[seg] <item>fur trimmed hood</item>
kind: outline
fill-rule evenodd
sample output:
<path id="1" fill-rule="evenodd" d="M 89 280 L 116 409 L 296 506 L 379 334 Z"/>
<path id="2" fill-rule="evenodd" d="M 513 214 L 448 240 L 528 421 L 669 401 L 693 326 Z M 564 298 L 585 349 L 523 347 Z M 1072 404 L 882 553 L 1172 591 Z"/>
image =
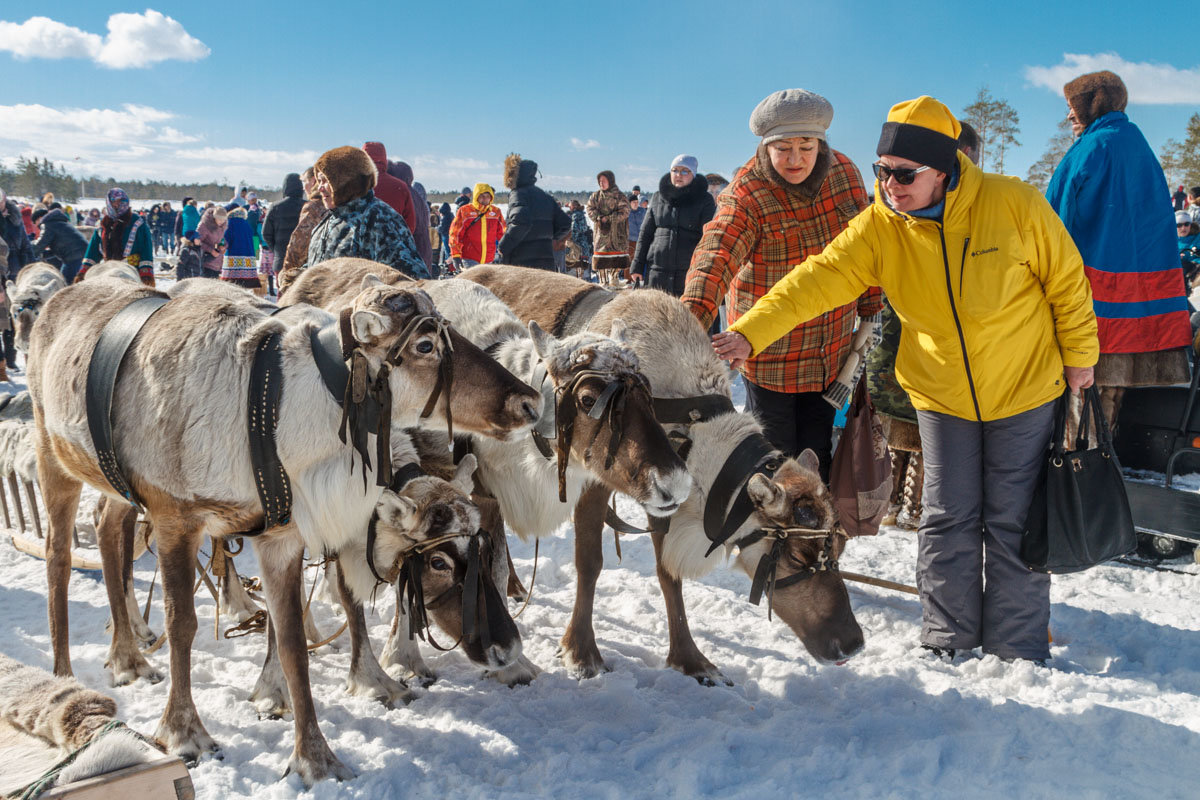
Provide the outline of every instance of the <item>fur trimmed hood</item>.
<path id="1" fill-rule="evenodd" d="M 788 192 L 796 195 L 806 202 L 810 202 L 817 197 L 830 170 L 831 158 L 829 146 L 825 140 L 818 140 L 818 154 L 811 175 L 799 184 L 792 184 L 785 180 L 774 168 L 767 152 L 767 145 L 760 144 L 757 148 L 755 170 L 761 178 L 772 181 Z"/>
<path id="2" fill-rule="evenodd" d="M 599 182 L 600 177 L 607 177 L 609 181 L 610 190 L 619 190 L 617 184 L 613 171 L 609 170 L 603 170 L 596 175 L 597 182 Z"/>
<path id="3" fill-rule="evenodd" d="M 316 172 L 324 174 L 330 185 L 333 195 L 332 199 L 335 206 L 340 206 L 364 196 L 375 187 L 377 180 L 377 170 L 371 158 L 364 150 L 349 146 L 342 146 L 327 151 L 319 157 L 314 166 Z"/>
<path id="4" fill-rule="evenodd" d="M 513 153 L 506 157 L 504 165 L 503 185 L 510 190 L 535 185 L 538 167 L 537 163 L 531 160 L 522 159 L 519 154 Z"/>
<path id="5" fill-rule="evenodd" d="M 1081 124 L 1086 127 L 1105 114 L 1115 111 L 1124 112 L 1128 101 L 1128 93 L 1125 85 L 1120 77 L 1111 71 L 1105 70 L 1082 75 L 1064 85 L 1064 96 Z"/>
<path id="6" fill-rule="evenodd" d="M 688 202 L 697 198 L 708 191 L 708 182 L 705 175 L 696 173 L 692 181 L 684 187 L 676 187 L 671 183 L 669 171 L 661 177 L 659 184 L 658 191 L 670 205 L 677 205 Z"/>

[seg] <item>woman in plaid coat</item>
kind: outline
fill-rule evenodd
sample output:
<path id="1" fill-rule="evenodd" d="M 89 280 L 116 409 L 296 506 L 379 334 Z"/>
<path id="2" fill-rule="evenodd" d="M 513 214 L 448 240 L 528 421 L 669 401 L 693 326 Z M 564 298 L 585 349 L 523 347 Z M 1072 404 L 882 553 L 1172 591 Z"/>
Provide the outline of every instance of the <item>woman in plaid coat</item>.
<path id="1" fill-rule="evenodd" d="M 693 254 L 682 299 L 707 330 L 724 298 L 731 324 L 807 256 L 820 253 L 868 203 L 860 174 L 848 157 L 828 147 L 824 136 L 834 113 L 826 98 L 799 88 L 776 92 L 762 101 L 750 117 L 750 129 L 762 138 L 755 155 L 737 173 L 719 197 L 717 211 Z M 857 300 L 801 325 L 740 367 L 747 387 L 747 405 L 764 423 L 766 436 L 773 445 L 791 456 L 812 448 L 818 458 L 822 477 L 828 480 L 835 409 L 821 394 L 834 381 L 850 350 L 856 316 L 871 317 L 881 310 L 881 294 L 874 287 Z"/>

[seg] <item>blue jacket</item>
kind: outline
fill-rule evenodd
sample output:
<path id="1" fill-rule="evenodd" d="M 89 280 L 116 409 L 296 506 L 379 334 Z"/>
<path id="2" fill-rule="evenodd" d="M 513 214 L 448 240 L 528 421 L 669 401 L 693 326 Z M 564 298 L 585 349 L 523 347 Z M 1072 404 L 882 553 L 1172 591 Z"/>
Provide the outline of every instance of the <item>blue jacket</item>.
<path id="1" fill-rule="evenodd" d="M 1092 289 L 1101 353 L 1140 353 L 1189 346 L 1191 338 L 1187 301 L 1180 268 L 1172 205 L 1162 168 L 1142 133 L 1123 113 L 1113 111 L 1093 121 L 1071 147 L 1055 171 L 1047 191 L 1047 199 L 1059 215 L 1081 253 Z"/>
<path id="2" fill-rule="evenodd" d="M 630 243 L 637 243 L 643 223 L 648 212 L 647 208 L 639 208 L 630 210 L 628 221 L 628 238 Z"/>

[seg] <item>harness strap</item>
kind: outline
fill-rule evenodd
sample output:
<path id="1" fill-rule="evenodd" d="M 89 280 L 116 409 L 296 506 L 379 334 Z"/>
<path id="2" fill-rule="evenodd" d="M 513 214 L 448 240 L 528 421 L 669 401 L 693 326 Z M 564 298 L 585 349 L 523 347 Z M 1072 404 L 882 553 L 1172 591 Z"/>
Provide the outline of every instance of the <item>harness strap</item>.
<path id="1" fill-rule="evenodd" d="M 118 463 L 113 439 L 111 413 L 116 381 L 129 346 L 151 316 L 169 302 L 169 298 L 159 293 L 134 299 L 114 315 L 103 328 L 94 348 L 87 375 L 85 403 L 89 429 L 101 472 L 115 491 L 141 511 L 142 505 L 129 484 Z"/>
<path id="2" fill-rule="evenodd" d="M 418 462 L 411 462 L 394 471 L 388 488 L 398 494 L 411 480 L 427 475 Z M 389 582 L 379 574 L 375 561 L 374 552 L 377 535 L 378 513 L 373 512 L 367 528 L 366 557 L 368 567 L 378 584 L 383 584 Z"/>
<path id="3" fill-rule="evenodd" d="M 292 496 L 289 478 L 277 452 L 276 436 L 283 385 L 281 333 L 275 332 L 263 338 L 256 350 L 250 374 L 247 429 L 251 461 L 257 490 L 264 515 L 263 529 L 259 531 L 244 531 L 241 535 L 254 536 L 290 522 L 292 506 Z"/>
<path id="4" fill-rule="evenodd" d="M 751 476 L 757 472 L 763 471 L 773 475 L 776 468 L 769 468 L 767 464 L 777 457 L 776 451 L 761 434 L 752 434 L 740 442 L 729 455 L 717 476 L 709 492 L 704 511 L 704 530 L 711 543 L 705 557 L 727 541 L 753 510 L 752 502 L 745 490 L 745 486 Z M 730 509 L 730 501 L 735 502 Z"/>
<path id="5" fill-rule="evenodd" d="M 564 338 L 578 333 L 584 330 L 601 308 L 616 297 L 616 293 L 596 287 L 585 291 L 578 295 L 572 308 L 562 317 L 562 321 L 552 333 L 559 338 Z"/>
<path id="6" fill-rule="evenodd" d="M 660 423 L 677 424 L 690 424 L 709 420 L 719 415 L 735 411 L 732 401 L 724 395 L 702 395 L 693 397 L 677 398 L 653 398 L 653 407 L 656 418 Z"/>

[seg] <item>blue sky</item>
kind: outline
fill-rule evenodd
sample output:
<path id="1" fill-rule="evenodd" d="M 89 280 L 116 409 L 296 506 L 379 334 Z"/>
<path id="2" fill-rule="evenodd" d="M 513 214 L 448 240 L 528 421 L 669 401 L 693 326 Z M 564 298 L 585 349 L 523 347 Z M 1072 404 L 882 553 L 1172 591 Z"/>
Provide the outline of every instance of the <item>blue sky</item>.
<path id="1" fill-rule="evenodd" d="M 892 102 L 931 93 L 959 113 L 985 84 L 1020 112 L 1022 146 L 1008 153 L 1005 172 L 1022 175 L 1043 150 L 1065 110 L 1060 83 L 1090 69 L 1113 67 L 1131 87 L 1130 115 L 1157 150 L 1168 137 L 1181 138 L 1187 118 L 1200 108 L 1200 67 L 1189 52 L 1192 23 L 1173 36 L 1160 8 L 1139 19 L 1128 3 L 999 3 L 761 2 L 757 0 L 625 3 L 457 2 L 371 3 L 354 0 L 309 5 L 262 0 L 242 4 L 158 3 L 150 7 L 58 0 L 32 21 L 28 4 L 8 3 L 0 15 L 0 158 L 10 162 L 19 154 L 45 156 L 91 174 L 177 179 L 244 179 L 276 185 L 330 147 L 379 139 L 392 157 L 408 160 L 428 189 L 447 189 L 480 180 L 499 183 L 503 157 L 513 149 L 539 162 L 545 188 L 593 188 L 596 171 L 613 168 L 622 187 L 653 187 L 677 152 L 695 154 L 702 170 L 730 174 L 754 152 L 747 117 L 762 97 L 781 88 L 802 87 L 824 94 L 836 109 L 828 140 L 868 171 L 881 123 Z"/>

